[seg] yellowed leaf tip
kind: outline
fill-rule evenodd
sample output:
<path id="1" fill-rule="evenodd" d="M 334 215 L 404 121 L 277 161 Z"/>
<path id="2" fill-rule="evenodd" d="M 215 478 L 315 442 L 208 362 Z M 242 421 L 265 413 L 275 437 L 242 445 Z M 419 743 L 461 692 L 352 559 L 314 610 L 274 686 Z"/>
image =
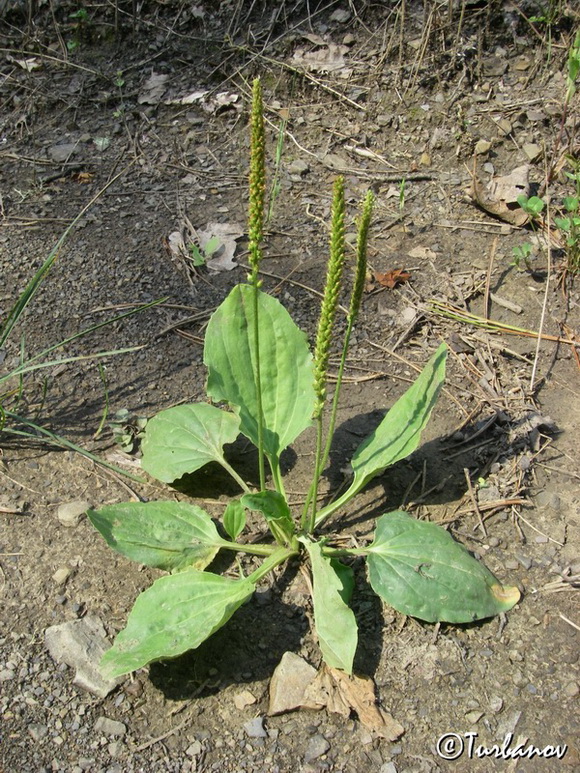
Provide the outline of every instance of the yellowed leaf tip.
<path id="1" fill-rule="evenodd" d="M 497 584 L 491 588 L 493 594 L 497 601 L 509 608 L 515 605 L 520 600 L 521 594 L 518 588 L 514 586 L 504 586 Z"/>

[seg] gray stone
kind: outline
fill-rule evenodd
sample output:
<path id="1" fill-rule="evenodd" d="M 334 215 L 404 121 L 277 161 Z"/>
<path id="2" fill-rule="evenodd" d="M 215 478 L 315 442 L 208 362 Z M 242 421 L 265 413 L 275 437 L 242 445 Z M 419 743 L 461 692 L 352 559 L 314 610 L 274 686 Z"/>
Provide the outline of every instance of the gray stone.
<path id="1" fill-rule="evenodd" d="M 493 485 L 489 485 L 479 489 L 477 492 L 477 498 L 479 502 L 493 502 L 497 501 L 501 499 L 501 495 L 498 487 Z"/>
<path id="2" fill-rule="evenodd" d="M 123 752 L 124 748 L 124 744 L 120 741 L 113 741 L 107 745 L 107 751 L 111 757 L 116 758 L 120 756 Z"/>
<path id="3" fill-rule="evenodd" d="M 267 733 L 263 725 L 264 719 L 263 717 L 257 717 L 244 723 L 243 728 L 246 734 L 251 738 L 263 738 L 267 737 Z"/>
<path id="4" fill-rule="evenodd" d="M 305 754 L 304 761 L 308 763 L 324 755 L 330 748 L 330 744 L 322 734 L 318 733 L 311 737 L 308 743 Z"/>
<path id="5" fill-rule="evenodd" d="M 304 160 L 300 159 L 296 159 L 290 163 L 288 167 L 288 172 L 293 175 L 301 176 L 307 173 L 310 169 L 309 165 Z"/>
<path id="6" fill-rule="evenodd" d="M 379 772 L 380 773 L 397 773 L 397 769 L 394 763 L 392 762 L 386 762 L 380 767 Z"/>
<path id="7" fill-rule="evenodd" d="M 523 567 L 527 570 L 531 569 L 532 563 L 532 559 L 528 556 L 522 553 L 516 553 L 516 558 Z"/>
<path id="8" fill-rule="evenodd" d="M 186 755 L 190 757 L 195 757 L 202 753 L 202 746 L 199 740 L 195 740 L 186 750 Z"/>
<path id="9" fill-rule="evenodd" d="M 75 154 L 77 146 L 77 143 L 65 143 L 53 146 L 48 150 L 48 154 L 52 161 L 59 163 L 64 163 L 71 156 Z"/>
<path id="10" fill-rule="evenodd" d="M 63 526 L 70 528 L 77 527 L 82 517 L 90 507 L 89 503 L 83 500 L 76 500 L 71 502 L 62 504 L 58 507 L 57 514 L 57 518 Z"/>
<path id="11" fill-rule="evenodd" d="M 94 727 L 95 732 L 112 736 L 123 737 L 127 731 L 126 725 L 119 721 L 111 719 L 105 716 L 101 716 L 96 721 Z"/>
<path id="12" fill-rule="evenodd" d="M 522 150 L 524 154 L 525 154 L 529 161 L 533 162 L 540 158 L 542 154 L 542 147 L 535 143 L 527 143 L 522 146 Z"/>
<path id="13" fill-rule="evenodd" d="M 53 659 L 60 663 L 65 663 L 75 669 L 76 673 L 73 683 L 77 686 L 101 698 L 106 697 L 123 679 L 108 679 L 103 676 L 99 667 L 99 663 L 105 651 L 110 647 L 102 623 L 97 617 L 87 616 L 79 620 L 75 620 L 47 628 L 45 632 L 45 644 Z"/>
<path id="14" fill-rule="evenodd" d="M 580 692 L 580 688 L 578 683 L 573 681 L 574 682 L 570 682 L 564 687 L 563 692 L 566 697 L 573 698 L 577 696 Z"/>
<path id="15" fill-rule="evenodd" d="M 492 145 L 490 141 L 483 139 L 479 139 L 475 146 L 475 155 L 484 155 L 490 150 Z"/>
<path id="16" fill-rule="evenodd" d="M 38 723 L 30 723 L 27 728 L 30 735 L 35 742 L 39 742 L 41 740 L 47 735 L 48 731 L 48 726 Z"/>
<path id="17" fill-rule="evenodd" d="M 12 680 L 15 676 L 15 671 L 14 671 L 10 669 L 4 669 L 0 671 L 0 683 L 3 682 Z"/>
<path id="18" fill-rule="evenodd" d="M 306 689 L 314 679 L 316 675 L 316 669 L 294 653 L 286 651 L 271 677 L 268 715 L 274 715 L 297 709 L 302 705 Z"/>

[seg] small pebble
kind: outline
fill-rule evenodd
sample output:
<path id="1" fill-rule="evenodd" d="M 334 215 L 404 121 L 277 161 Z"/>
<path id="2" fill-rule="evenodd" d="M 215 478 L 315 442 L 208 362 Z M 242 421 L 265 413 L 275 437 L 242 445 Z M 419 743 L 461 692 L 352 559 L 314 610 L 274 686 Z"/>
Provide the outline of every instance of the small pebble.
<path id="1" fill-rule="evenodd" d="M 578 683 L 573 681 L 574 682 L 570 682 L 564 687 L 563 692 L 566 697 L 573 698 L 577 696 L 580 692 L 580 687 Z"/>
<path id="2" fill-rule="evenodd" d="M 58 568 L 52 576 L 52 578 L 56 585 L 64 585 L 71 575 L 73 571 L 67 566 L 63 566 Z"/>
<path id="3" fill-rule="evenodd" d="M 305 762 L 308 763 L 324 755 L 330 748 L 330 744 L 324 736 L 318 733 L 316 735 L 312 736 L 308 743 L 304 759 Z"/>
<path id="4" fill-rule="evenodd" d="M 57 517 L 61 524 L 68 528 L 72 528 L 76 527 L 90 506 L 88 502 L 83 500 L 76 500 L 71 502 L 62 504 L 58 507 L 57 513 Z"/>
<path id="5" fill-rule="evenodd" d="M 30 735 L 35 742 L 39 742 L 41 740 L 47 735 L 48 731 L 48 726 L 38 723 L 30 723 L 27 728 Z"/>
<path id="6" fill-rule="evenodd" d="M 532 559 L 524 554 L 520 553 L 516 553 L 516 557 L 520 564 L 527 570 L 531 569 L 532 563 Z"/>
<path id="7" fill-rule="evenodd" d="M 263 726 L 264 718 L 259 716 L 255 718 L 244 723 L 243 728 L 248 737 L 253 738 L 263 738 L 267 737 L 267 732 Z"/>
<path id="8" fill-rule="evenodd" d="M 487 153 L 491 149 L 492 143 L 485 139 L 481 139 L 476 142 L 475 148 L 475 155 L 483 155 Z"/>
<path id="9" fill-rule="evenodd" d="M 200 741 L 194 741 L 186 750 L 186 755 L 190 757 L 195 757 L 202 753 L 202 746 Z"/>
<path id="10" fill-rule="evenodd" d="M 503 699 L 499 696 L 491 696 L 489 703 L 490 709 L 495 713 L 499 713 L 502 709 L 504 704 Z"/>
<path id="11" fill-rule="evenodd" d="M 94 727 L 95 732 L 107 735 L 123 737 L 127 731 L 126 725 L 119 721 L 111 719 L 105 716 L 101 716 L 96 721 Z"/>
<path id="12" fill-rule="evenodd" d="M 251 705 L 256 704 L 256 698 L 252 693 L 247 690 L 243 690 L 235 695 L 233 701 L 235 706 L 238 710 L 242 710 Z"/>

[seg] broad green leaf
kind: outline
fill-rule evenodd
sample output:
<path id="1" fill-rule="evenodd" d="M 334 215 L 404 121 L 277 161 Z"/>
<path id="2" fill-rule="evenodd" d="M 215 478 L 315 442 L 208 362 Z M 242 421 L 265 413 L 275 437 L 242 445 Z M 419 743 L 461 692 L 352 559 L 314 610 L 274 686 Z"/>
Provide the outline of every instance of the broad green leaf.
<path id="1" fill-rule="evenodd" d="M 357 645 L 358 635 L 357 626 L 354 614 L 348 605 L 354 585 L 352 570 L 344 565 L 323 555 L 321 543 L 305 541 L 304 543 L 311 558 L 313 581 L 313 602 L 316 631 L 324 660 L 328 666 L 340 669 L 351 675 Z"/>
<path id="2" fill-rule="evenodd" d="M 160 578 L 148 589 L 139 595 L 129 616 L 126 628 L 119 633 L 112 648 L 106 652 L 101 661 L 102 670 L 110 678 L 131 672 L 156 660 L 175 657 L 198 646 L 227 622 L 236 610 L 250 598 L 255 588 L 255 584 L 246 579 L 234 580 L 210 573 L 190 569 L 179 573 Z"/>
<path id="3" fill-rule="evenodd" d="M 368 548 L 367 563 L 370 583 L 375 592 L 389 604 L 399 611 L 429 622 L 443 621 L 453 623 L 463 623 L 494 616 L 511 608 L 519 601 L 520 593 L 516 587 L 503 587 L 490 571 L 467 551 L 465 547 L 455 541 L 447 531 L 433 523 L 418 521 L 402 511 L 396 511 L 382 516 L 378 521 L 374 541 Z"/>
<path id="4" fill-rule="evenodd" d="M 160 481 L 171 483 L 187 473 L 192 472 L 215 460 L 224 467 L 223 444 L 234 442 L 240 431 L 238 416 L 205 403 L 198 403 L 173 407 L 160 412 L 147 423 L 142 448 L 142 468 Z"/>
<path id="5" fill-rule="evenodd" d="M 353 480 L 347 491 L 330 505 L 321 510 L 316 520 L 318 524 L 351 499 L 374 477 L 390 466 L 410 455 L 419 445 L 421 434 L 428 421 L 445 378 L 445 367 L 447 347 L 442 343 L 411 387 L 396 401 L 375 431 L 362 442 L 354 453 L 351 462 L 354 474 Z"/>
<path id="6" fill-rule="evenodd" d="M 88 511 L 89 518 L 111 548 L 137 562 L 169 571 L 192 567 L 203 570 L 217 554 L 222 541 L 209 515 L 197 506 L 183 502 L 135 502 L 119 504 Z"/>
<path id="7" fill-rule="evenodd" d="M 241 499 L 242 505 L 248 509 L 260 512 L 264 515 L 275 537 L 282 536 L 282 541 L 286 542 L 292 537 L 295 532 L 295 525 L 293 521 L 289 507 L 284 497 L 279 492 L 270 490 L 249 494 L 245 494 Z"/>
<path id="8" fill-rule="evenodd" d="M 227 506 L 223 516 L 223 525 L 226 532 L 234 542 L 245 527 L 246 521 L 245 510 L 240 500 L 232 500 Z"/>
<path id="9" fill-rule="evenodd" d="M 269 458 L 277 460 L 281 452 L 310 424 L 315 402 L 314 397 L 312 359 L 305 334 L 295 325 L 285 308 L 273 297 L 258 290 L 258 305 L 261 385 L 264 426 L 264 452 Z M 254 325 L 254 289 L 248 285 L 237 285 L 212 316 L 207 327 L 204 350 L 204 362 L 208 369 L 207 393 L 216 401 L 226 401 L 239 413 L 242 433 L 256 445 L 258 444 L 258 419 Z"/>

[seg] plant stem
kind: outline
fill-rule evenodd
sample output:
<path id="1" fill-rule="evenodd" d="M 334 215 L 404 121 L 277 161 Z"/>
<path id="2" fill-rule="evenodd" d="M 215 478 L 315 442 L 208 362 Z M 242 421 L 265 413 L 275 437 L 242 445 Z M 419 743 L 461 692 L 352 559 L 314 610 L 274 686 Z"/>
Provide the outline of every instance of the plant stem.
<path id="1" fill-rule="evenodd" d="M 354 556 L 366 556 L 369 552 L 368 548 L 341 549 L 323 546 L 322 551 L 323 555 L 329 557 L 336 558 Z"/>
<path id="2" fill-rule="evenodd" d="M 224 540 L 220 542 L 220 548 L 226 549 L 236 552 L 242 552 L 251 555 L 263 556 L 268 557 L 281 549 L 278 545 L 255 544 L 245 544 Z"/>
<path id="3" fill-rule="evenodd" d="M 248 575 L 247 579 L 256 584 L 265 576 L 276 567 L 293 555 L 297 554 L 297 550 L 286 548 L 277 548 L 263 563 L 259 568 L 255 570 L 252 574 Z"/>
<path id="4" fill-rule="evenodd" d="M 233 467 L 223 458 L 220 461 L 221 466 L 225 469 L 238 484 L 242 489 L 246 493 L 251 493 L 251 490 L 245 482 Z"/>
<path id="5" fill-rule="evenodd" d="M 268 457 L 269 462 L 272 474 L 272 477 L 276 490 L 286 499 L 285 489 L 281 472 L 278 458 L 274 458 Z"/>
<path id="6" fill-rule="evenodd" d="M 255 283 L 253 290 L 254 324 L 255 362 L 255 374 L 257 405 L 258 419 L 258 463 L 260 487 L 261 492 L 265 490 L 265 471 L 264 454 L 263 437 L 264 423 L 261 384 L 260 359 L 259 327 L 258 310 L 258 296 L 259 290 L 258 283 Z"/>

